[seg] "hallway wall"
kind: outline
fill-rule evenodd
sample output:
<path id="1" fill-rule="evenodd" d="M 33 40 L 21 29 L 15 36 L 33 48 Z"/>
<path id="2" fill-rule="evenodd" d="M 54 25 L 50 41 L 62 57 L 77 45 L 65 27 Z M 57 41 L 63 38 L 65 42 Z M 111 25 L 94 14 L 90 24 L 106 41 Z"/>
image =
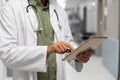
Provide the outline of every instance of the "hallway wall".
<path id="1" fill-rule="evenodd" d="M 110 37 L 114 38 L 116 40 L 120 39 L 119 38 L 119 0 L 107 0 L 108 11 L 107 14 L 108 12 L 107 17 L 106 30 L 106 34 Z"/>
<path id="2" fill-rule="evenodd" d="M 104 26 L 106 30 L 105 31 L 105 35 L 109 36 L 108 37 L 108 39 L 102 47 L 102 51 L 103 63 L 104 65 L 114 76 L 116 79 L 118 76 L 118 67 L 119 59 L 118 61 L 119 57 L 118 58 L 119 54 L 119 0 L 107 0 L 107 11 L 106 24 L 105 22 L 106 26 Z"/>

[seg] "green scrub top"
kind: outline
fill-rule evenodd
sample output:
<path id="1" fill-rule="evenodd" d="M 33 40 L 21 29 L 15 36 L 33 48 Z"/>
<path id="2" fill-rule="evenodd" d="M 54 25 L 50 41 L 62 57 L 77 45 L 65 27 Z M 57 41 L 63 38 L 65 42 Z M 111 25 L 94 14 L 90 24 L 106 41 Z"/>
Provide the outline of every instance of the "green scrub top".
<path id="1" fill-rule="evenodd" d="M 37 17 L 39 25 L 38 24 L 37 39 L 37 43 L 38 47 L 40 44 L 40 46 L 49 45 L 53 43 L 54 41 L 54 32 L 50 21 L 49 6 L 49 1 L 47 2 L 47 6 L 45 7 L 41 7 L 40 4 L 40 0 L 30 0 L 30 3 L 36 7 L 36 9 L 33 8 Z M 38 80 L 56 80 L 56 55 L 54 54 L 50 55 L 48 55 L 47 60 L 47 72 L 38 72 L 37 75 Z"/>

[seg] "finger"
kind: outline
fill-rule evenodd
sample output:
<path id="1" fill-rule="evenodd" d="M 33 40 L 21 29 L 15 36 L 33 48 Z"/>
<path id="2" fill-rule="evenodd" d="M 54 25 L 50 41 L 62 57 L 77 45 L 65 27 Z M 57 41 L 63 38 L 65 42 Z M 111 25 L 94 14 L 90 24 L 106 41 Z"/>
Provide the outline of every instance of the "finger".
<path id="1" fill-rule="evenodd" d="M 71 50 L 71 51 L 75 50 L 69 43 L 63 42 L 65 46 Z"/>
<path id="2" fill-rule="evenodd" d="M 93 54 L 94 51 L 93 50 L 89 50 L 84 53 L 87 54 L 90 55 L 88 54 Z"/>
<path id="3" fill-rule="evenodd" d="M 84 55 L 90 57 L 91 57 L 93 53 L 88 53 L 86 54 Z"/>
<path id="4" fill-rule="evenodd" d="M 92 56 L 92 54 L 86 54 L 82 56 L 88 58 Z"/>
<path id="5" fill-rule="evenodd" d="M 63 44 L 65 43 L 61 43 L 59 46 L 63 53 L 68 52 L 68 53 L 72 51 L 65 45 Z"/>
<path id="6" fill-rule="evenodd" d="M 82 63 L 87 63 L 89 60 L 89 58 L 86 58 L 82 60 L 84 62 Z"/>
<path id="7" fill-rule="evenodd" d="M 78 56 L 75 58 L 82 59 L 90 58 L 90 57 L 84 54 L 83 56 L 82 54 Z"/>
<path id="8" fill-rule="evenodd" d="M 67 48 L 65 52 L 68 53 L 72 52 L 69 48 L 68 49 Z"/>
<path id="9" fill-rule="evenodd" d="M 79 59 L 76 59 L 80 62 L 85 63 L 89 61 L 89 58 L 85 58 L 83 57 Z"/>
<path id="10" fill-rule="evenodd" d="M 80 54 L 82 55 L 77 57 L 79 57 L 90 58 L 92 56 L 92 52 L 91 54 Z"/>
<path id="11" fill-rule="evenodd" d="M 55 46 L 55 51 L 56 53 L 60 53 L 61 51 L 58 46 Z"/>
<path id="12" fill-rule="evenodd" d="M 58 45 L 58 48 L 62 51 L 60 52 L 65 52 L 65 50 L 66 50 L 62 44 L 60 45 Z"/>
<path id="13" fill-rule="evenodd" d="M 68 48 L 63 42 L 62 46 L 66 51 Z"/>
<path id="14" fill-rule="evenodd" d="M 79 59 L 83 57 L 83 55 L 81 54 L 80 54 L 75 57 Z"/>

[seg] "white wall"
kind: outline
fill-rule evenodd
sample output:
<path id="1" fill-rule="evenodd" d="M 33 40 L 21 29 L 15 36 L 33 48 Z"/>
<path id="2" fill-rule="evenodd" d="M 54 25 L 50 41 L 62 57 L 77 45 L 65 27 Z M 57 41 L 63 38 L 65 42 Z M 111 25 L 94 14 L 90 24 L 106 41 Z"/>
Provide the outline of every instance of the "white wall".
<path id="1" fill-rule="evenodd" d="M 105 43 L 102 48 L 103 48 L 102 50 L 103 62 L 105 66 L 115 77 L 116 79 L 118 75 L 118 64 L 119 48 L 119 0 L 107 0 L 107 10 L 106 25 L 106 34 L 109 38 Z"/>
<path id="2" fill-rule="evenodd" d="M 108 10 L 107 14 L 108 12 L 107 17 L 106 30 L 106 34 L 110 37 L 114 38 L 116 40 L 120 40 L 118 39 L 119 37 L 119 0 L 107 0 L 108 2 L 107 1 L 108 5 L 108 9 L 107 12 Z"/>

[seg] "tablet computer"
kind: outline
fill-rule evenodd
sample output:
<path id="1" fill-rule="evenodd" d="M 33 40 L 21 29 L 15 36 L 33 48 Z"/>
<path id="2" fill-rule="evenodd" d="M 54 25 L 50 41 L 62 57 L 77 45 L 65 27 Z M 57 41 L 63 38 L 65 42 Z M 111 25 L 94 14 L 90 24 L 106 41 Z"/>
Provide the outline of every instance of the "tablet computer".
<path id="1" fill-rule="evenodd" d="M 76 59 L 76 56 L 81 53 L 82 53 L 88 49 L 91 49 L 89 48 L 94 49 L 101 45 L 104 41 L 105 39 L 106 41 L 107 37 L 90 37 L 90 38 L 86 40 L 82 43 L 80 43 L 82 44 L 77 47 L 79 48 L 77 48 L 72 52 L 66 56 L 63 60 L 69 60 L 67 61 L 71 60 Z"/>

